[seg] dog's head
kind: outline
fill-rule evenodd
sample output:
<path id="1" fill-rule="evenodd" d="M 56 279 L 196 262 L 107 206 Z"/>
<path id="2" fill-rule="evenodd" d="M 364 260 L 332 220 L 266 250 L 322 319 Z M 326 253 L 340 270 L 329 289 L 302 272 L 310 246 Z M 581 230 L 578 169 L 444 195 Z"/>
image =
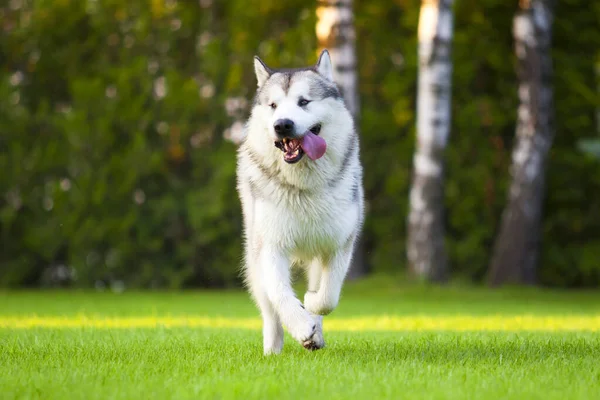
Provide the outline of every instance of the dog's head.
<path id="1" fill-rule="evenodd" d="M 249 140 L 264 144 L 269 141 L 270 145 L 279 149 L 278 154 L 288 164 L 298 163 L 306 154 L 311 160 L 318 160 L 328 151 L 334 151 L 340 139 L 336 137 L 336 131 L 344 132 L 352 129 L 351 117 L 344 105 L 341 95 L 333 79 L 333 68 L 329 52 L 325 49 L 321 54 L 316 65 L 306 68 L 273 70 L 255 56 L 254 65 L 258 86 L 255 105 L 252 113 L 251 124 L 260 129 L 249 129 L 248 135 L 260 135 Z"/>

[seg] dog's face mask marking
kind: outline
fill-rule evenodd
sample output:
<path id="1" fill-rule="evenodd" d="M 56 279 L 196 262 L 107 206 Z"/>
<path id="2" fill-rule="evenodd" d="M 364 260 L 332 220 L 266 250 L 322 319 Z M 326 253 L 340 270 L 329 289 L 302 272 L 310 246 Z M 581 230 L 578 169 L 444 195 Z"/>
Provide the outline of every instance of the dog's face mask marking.
<path id="1" fill-rule="evenodd" d="M 320 159 L 325 153 L 327 148 L 326 140 L 320 134 L 323 124 L 327 118 L 318 104 L 331 98 L 339 99 L 340 95 L 333 81 L 331 60 L 327 51 L 323 51 L 315 67 L 292 70 L 271 70 L 256 56 L 255 61 L 255 69 L 258 85 L 258 104 L 265 109 L 268 121 L 269 132 L 273 139 L 274 145 L 282 151 L 284 161 L 291 164 L 295 163 L 301 160 L 305 154 L 312 160 Z"/>

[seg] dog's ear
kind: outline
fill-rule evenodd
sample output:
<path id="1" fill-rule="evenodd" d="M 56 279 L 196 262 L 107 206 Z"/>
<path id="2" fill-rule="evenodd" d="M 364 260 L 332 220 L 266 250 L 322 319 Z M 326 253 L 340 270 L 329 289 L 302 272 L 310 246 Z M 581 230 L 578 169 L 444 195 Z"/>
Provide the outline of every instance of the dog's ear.
<path id="1" fill-rule="evenodd" d="M 272 74 L 272 70 L 266 66 L 266 65 L 258 56 L 254 56 L 254 64 L 255 72 L 257 79 L 257 87 L 261 87 L 264 83 Z"/>
<path id="2" fill-rule="evenodd" d="M 334 83 L 333 74 L 333 68 L 331 60 L 330 55 L 327 49 L 324 49 L 321 53 L 319 57 L 318 61 L 316 65 L 316 69 L 318 73 L 330 81 Z"/>

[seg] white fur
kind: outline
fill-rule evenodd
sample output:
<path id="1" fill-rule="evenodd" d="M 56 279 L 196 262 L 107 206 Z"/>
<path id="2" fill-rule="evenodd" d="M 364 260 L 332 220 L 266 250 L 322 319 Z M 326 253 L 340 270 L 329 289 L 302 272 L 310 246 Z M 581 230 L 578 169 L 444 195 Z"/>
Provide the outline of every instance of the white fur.
<path id="1" fill-rule="evenodd" d="M 258 87 L 262 86 L 264 82 L 268 79 L 271 74 L 271 72 L 261 60 L 257 57 L 255 57 L 254 60 L 254 64 L 255 72 L 257 79 L 257 85 Z"/>
<path id="2" fill-rule="evenodd" d="M 269 102 L 255 105 L 246 127 L 247 136 L 238 153 L 238 189 L 244 214 L 245 252 L 245 269 L 247 285 L 261 312 L 263 323 L 264 354 L 279 353 L 283 345 L 283 325 L 295 339 L 307 348 L 321 348 L 324 344 L 322 332 L 322 316 L 331 312 L 338 304 L 343 282 L 350 263 L 354 244 L 363 222 L 362 168 L 359 159 L 358 139 L 354 131 L 353 120 L 342 100 L 331 97 L 313 101 L 304 108 L 297 106 L 297 96 L 307 97 L 309 75 L 315 72 L 298 72 L 286 95 L 282 88 L 274 86 L 266 93 Z M 280 118 L 291 118 L 302 133 L 318 122 L 322 125 L 320 135 L 327 143 L 327 151 L 323 157 L 314 161 L 305 156 L 296 164 L 285 164 L 282 152 L 274 146 L 275 136 L 272 123 Z M 304 297 L 304 307 L 293 291 L 290 280 L 291 265 L 301 265 L 307 272 L 308 290 Z M 261 87 L 269 77 L 262 74 L 270 71 L 261 62 L 257 62 L 257 78 Z M 274 110 L 268 106 L 275 101 L 278 107 Z M 329 71 L 317 69 L 320 74 L 327 75 Z M 346 168 L 340 173 L 346 156 Z M 328 70 L 332 68 L 327 54 Z M 351 195 L 358 185 L 357 195 Z"/>
<path id="3" fill-rule="evenodd" d="M 329 52 L 325 49 L 321 54 L 317 63 L 317 71 L 323 76 L 329 80 L 329 81 L 334 82 L 333 73 L 333 68 Z"/>

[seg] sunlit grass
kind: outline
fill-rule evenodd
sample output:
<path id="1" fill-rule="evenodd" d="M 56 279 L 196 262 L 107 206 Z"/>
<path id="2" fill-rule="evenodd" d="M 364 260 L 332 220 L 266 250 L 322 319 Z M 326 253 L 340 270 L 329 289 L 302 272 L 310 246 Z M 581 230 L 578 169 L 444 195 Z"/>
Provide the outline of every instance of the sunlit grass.
<path id="1" fill-rule="evenodd" d="M 414 315 L 416 316 L 377 316 L 350 318 L 332 318 L 327 320 L 326 329 L 330 331 L 515 331 L 586 331 L 595 332 L 600 331 L 600 316 L 541 316 L 527 315 L 505 316 L 473 316 L 469 315 L 435 316 Z M 156 328 L 160 327 L 171 328 L 181 327 L 200 328 L 260 329 L 261 321 L 256 318 L 233 318 L 190 316 L 182 317 L 157 316 L 125 317 L 92 317 L 84 315 L 76 316 L 44 316 L 0 317 L 0 328 L 19 329 L 44 328 L 92 328 L 111 329 Z"/>

